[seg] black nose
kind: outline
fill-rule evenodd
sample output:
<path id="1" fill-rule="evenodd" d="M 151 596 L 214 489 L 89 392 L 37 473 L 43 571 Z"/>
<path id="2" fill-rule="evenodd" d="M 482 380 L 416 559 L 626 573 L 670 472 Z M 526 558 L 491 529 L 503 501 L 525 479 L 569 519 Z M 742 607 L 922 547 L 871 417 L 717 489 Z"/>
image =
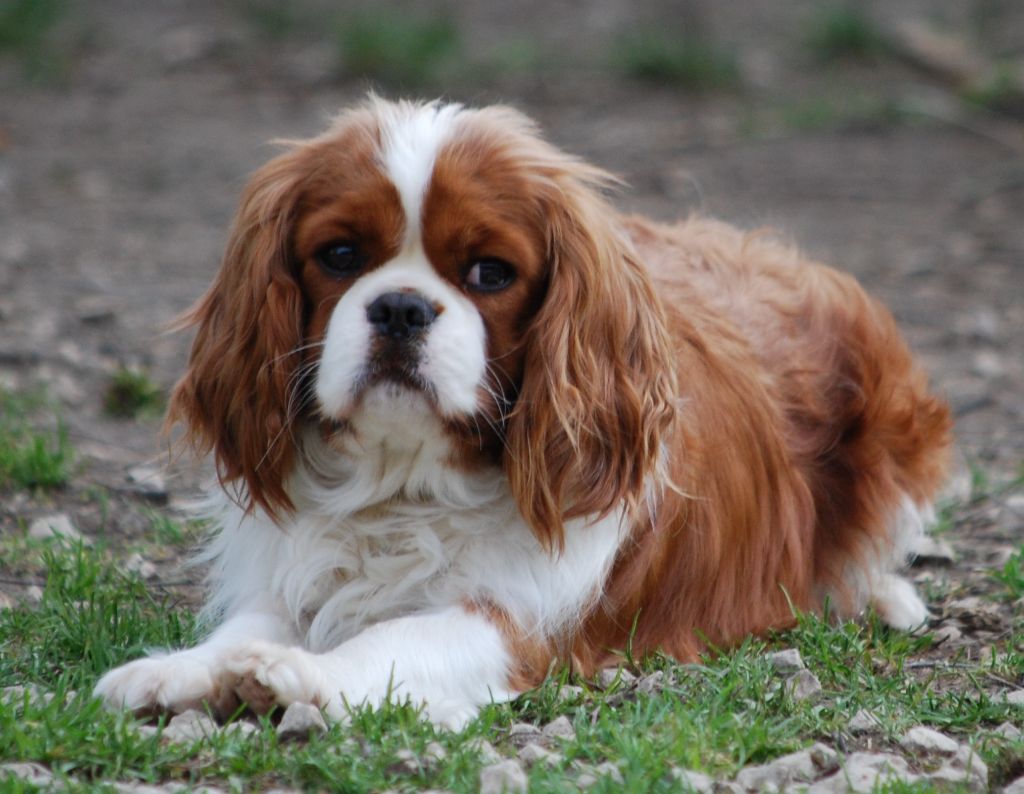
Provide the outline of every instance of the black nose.
<path id="1" fill-rule="evenodd" d="M 408 338 L 426 329 L 437 316 L 437 311 L 423 296 L 415 292 L 390 292 L 377 297 L 367 308 L 367 319 L 379 335 L 397 338 Z"/>

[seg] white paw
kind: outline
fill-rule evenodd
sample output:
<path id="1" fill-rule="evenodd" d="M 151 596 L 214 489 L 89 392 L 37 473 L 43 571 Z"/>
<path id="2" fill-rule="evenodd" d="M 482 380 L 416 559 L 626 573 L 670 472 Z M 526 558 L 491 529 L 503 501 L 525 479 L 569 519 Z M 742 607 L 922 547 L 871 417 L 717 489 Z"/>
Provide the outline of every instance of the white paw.
<path id="1" fill-rule="evenodd" d="M 225 660 L 225 668 L 232 678 L 231 686 L 239 699 L 258 713 L 266 712 L 275 705 L 286 706 L 296 702 L 308 703 L 325 708 L 330 716 L 339 717 L 343 712 L 339 687 L 331 685 L 322 657 L 299 648 L 264 642 L 252 642 L 233 651 Z"/>
<path id="2" fill-rule="evenodd" d="M 110 709 L 150 710 L 168 710 L 177 712 L 199 707 L 213 696 L 215 683 L 210 665 L 185 653 L 173 653 L 165 655 L 149 657 L 130 662 L 107 673 L 100 679 L 94 691 L 95 695 L 103 700 Z"/>
<path id="3" fill-rule="evenodd" d="M 870 602 L 882 621 L 891 627 L 903 630 L 912 630 L 922 625 L 930 617 L 927 607 L 918 595 L 913 585 L 904 578 L 891 574 L 880 576 L 872 589 Z"/>

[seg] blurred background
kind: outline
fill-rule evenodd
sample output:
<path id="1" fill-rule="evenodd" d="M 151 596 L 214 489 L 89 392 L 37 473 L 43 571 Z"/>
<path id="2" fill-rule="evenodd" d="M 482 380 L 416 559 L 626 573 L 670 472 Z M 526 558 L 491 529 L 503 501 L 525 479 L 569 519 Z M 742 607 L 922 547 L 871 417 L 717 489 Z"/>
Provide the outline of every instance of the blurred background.
<path id="1" fill-rule="evenodd" d="M 994 470 L 1018 470 L 1024 452 L 1024 5 L 1020 0 L 889 0 L 837 3 L 819 0 L 542 1 L 354 2 L 242 0 L 0 0 L 0 388 L 17 391 L 42 385 L 60 404 L 87 479 L 123 483 L 125 469 L 159 456 L 158 429 L 161 399 L 183 368 L 189 336 L 164 334 L 164 325 L 199 296 L 215 272 L 237 196 L 250 172 L 275 152 L 269 139 L 315 135 L 333 112 L 375 90 L 387 96 L 444 97 L 472 104 L 507 102 L 534 116 L 555 143 L 621 175 L 629 186 L 618 199 L 622 208 L 666 219 L 707 212 L 748 227 L 770 225 L 800 242 L 809 253 L 850 270 L 891 306 L 958 416 L 961 445 L 968 458 Z"/>

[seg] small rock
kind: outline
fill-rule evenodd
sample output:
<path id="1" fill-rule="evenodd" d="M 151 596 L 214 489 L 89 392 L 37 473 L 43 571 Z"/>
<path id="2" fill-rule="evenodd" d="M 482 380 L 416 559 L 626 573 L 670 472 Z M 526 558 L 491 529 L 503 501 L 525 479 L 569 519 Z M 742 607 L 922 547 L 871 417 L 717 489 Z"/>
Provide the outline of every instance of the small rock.
<path id="1" fill-rule="evenodd" d="M 157 574 L 156 565 L 142 557 L 140 553 L 134 553 L 124 562 L 124 566 L 127 571 L 137 573 L 141 579 L 153 579 Z"/>
<path id="2" fill-rule="evenodd" d="M 73 524 L 69 516 L 64 513 L 60 513 L 38 518 L 31 522 L 28 533 L 29 537 L 38 540 L 44 540 L 52 538 L 62 538 L 68 540 L 83 540 L 82 535 Z"/>
<path id="3" fill-rule="evenodd" d="M 952 644 L 962 639 L 963 635 L 959 627 L 954 623 L 946 623 L 933 632 L 933 638 L 936 645 L 941 644 Z"/>
<path id="4" fill-rule="evenodd" d="M 397 760 L 390 768 L 391 773 L 414 774 L 420 771 L 424 765 L 420 761 L 415 752 L 408 748 L 403 748 L 394 753 Z"/>
<path id="5" fill-rule="evenodd" d="M 214 735 L 217 730 L 217 724 L 207 715 L 197 710 L 191 709 L 177 715 L 170 720 L 164 730 L 162 736 L 165 741 L 180 743 L 190 743 Z"/>
<path id="6" fill-rule="evenodd" d="M 311 733 L 318 734 L 323 734 L 328 731 L 328 727 L 319 708 L 311 704 L 295 702 L 289 705 L 286 709 L 277 728 L 277 734 L 280 741 L 297 740 L 307 740 Z"/>
<path id="7" fill-rule="evenodd" d="M 542 743 L 546 740 L 541 731 L 537 726 L 529 723 L 514 723 L 509 730 L 509 739 L 511 743 L 517 747 L 522 747 L 531 742 Z"/>
<path id="8" fill-rule="evenodd" d="M 649 695 L 661 692 L 665 687 L 667 682 L 664 672 L 659 670 L 640 678 L 637 683 L 636 688 L 638 692 Z"/>
<path id="9" fill-rule="evenodd" d="M 917 776 L 910 772 L 908 765 L 901 757 L 892 754 L 858 752 L 847 757 L 842 769 L 828 777 L 813 784 L 806 790 L 808 794 L 845 794 L 849 792 L 862 792 L 873 791 L 895 781 L 912 783 L 918 780 Z"/>
<path id="10" fill-rule="evenodd" d="M 901 747 L 910 752 L 918 754 L 936 754 L 946 756 L 954 756 L 961 745 L 954 740 L 939 732 L 924 726 L 917 726 L 910 729 L 900 740 Z"/>
<path id="11" fill-rule="evenodd" d="M 623 783 L 622 773 L 615 764 L 611 762 L 604 762 L 596 766 L 584 764 L 579 764 L 578 767 L 581 770 L 576 780 L 577 787 L 581 789 L 586 789 L 596 784 L 606 777 L 617 783 Z"/>
<path id="12" fill-rule="evenodd" d="M 950 544 L 943 539 L 939 539 L 927 534 L 918 535 L 909 552 L 914 556 L 913 564 L 925 564 L 952 565 L 955 561 L 955 554 Z"/>
<path id="13" fill-rule="evenodd" d="M 938 790 L 965 790 L 982 793 L 988 791 L 988 771 L 987 766 L 984 762 L 969 746 L 960 745 L 954 758 L 936 771 L 923 775 L 924 779 L 937 785 Z"/>
<path id="14" fill-rule="evenodd" d="M 150 501 L 160 504 L 166 504 L 168 500 L 168 492 L 163 475 L 159 469 L 148 466 L 136 466 L 129 469 L 126 477 L 131 486 L 132 492 Z"/>
<path id="15" fill-rule="evenodd" d="M 223 726 L 221 730 L 223 734 L 230 735 L 237 735 L 242 737 L 246 737 L 259 731 L 259 726 L 246 720 L 239 720 Z"/>
<path id="16" fill-rule="evenodd" d="M 82 324 L 97 325 L 106 325 L 112 323 L 116 318 L 115 304 L 105 295 L 89 295 L 78 299 L 74 305 L 77 318 Z"/>
<path id="17" fill-rule="evenodd" d="M 1019 706 L 1024 705 L 1024 689 L 1018 689 L 1006 694 L 1005 698 L 1006 702 L 1012 705 L 1017 705 Z"/>
<path id="18" fill-rule="evenodd" d="M 711 794 L 715 789 L 715 782 L 712 778 L 705 774 L 700 772 L 673 767 L 670 771 L 671 777 L 682 785 L 684 791 L 691 792 L 695 794 Z"/>
<path id="19" fill-rule="evenodd" d="M 871 713 L 865 709 L 861 709 L 853 716 L 847 725 L 848 731 L 853 734 L 870 733 L 878 731 L 881 726 L 877 718 Z"/>
<path id="20" fill-rule="evenodd" d="M 585 691 L 582 687 L 573 685 L 561 685 L 558 690 L 557 699 L 559 703 L 574 702 L 584 697 Z"/>
<path id="21" fill-rule="evenodd" d="M 1023 776 L 1010 783 L 1002 789 L 1002 794 L 1024 794 L 1024 776 Z"/>
<path id="22" fill-rule="evenodd" d="M 528 790 L 528 780 L 525 770 L 518 760 L 511 759 L 484 767 L 480 773 L 479 794 L 525 794 Z"/>
<path id="23" fill-rule="evenodd" d="M 785 691 L 794 701 L 801 702 L 817 698 L 822 692 L 822 686 L 818 678 L 810 671 L 805 669 L 798 672 L 785 681 Z"/>
<path id="24" fill-rule="evenodd" d="M 530 742 L 519 751 L 518 756 L 521 761 L 531 766 L 539 761 L 543 761 L 551 765 L 557 765 L 563 760 L 563 756 L 559 753 L 551 751 L 538 744 Z"/>
<path id="25" fill-rule="evenodd" d="M 142 723 L 135 725 L 135 732 L 145 738 L 151 738 L 159 734 L 160 730 L 158 726 Z"/>
<path id="26" fill-rule="evenodd" d="M 444 761 L 447 757 L 447 752 L 443 745 L 435 741 L 428 743 L 424 750 L 424 758 L 432 763 L 439 763 Z"/>
<path id="27" fill-rule="evenodd" d="M 0 779 L 13 777 L 25 782 L 38 786 L 44 786 L 52 782 L 53 776 L 49 769 L 39 764 L 30 762 L 0 763 Z"/>
<path id="28" fill-rule="evenodd" d="M 0 611 L 12 609 L 15 605 L 15 600 L 10 596 L 4 592 L 0 592 Z"/>
<path id="29" fill-rule="evenodd" d="M 766 658 L 775 670 L 776 672 L 784 674 L 794 673 L 798 671 L 806 669 L 799 650 L 795 649 L 785 649 L 768 654 Z"/>
<path id="30" fill-rule="evenodd" d="M 597 683 L 601 688 L 606 690 L 616 686 L 628 686 L 636 682 L 636 676 L 624 668 L 615 668 L 609 667 L 601 670 L 598 675 Z"/>
<path id="31" fill-rule="evenodd" d="M 31 585 L 26 587 L 24 593 L 24 601 L 30 604 L 37 604 L 42 600 L 43 594 L 43 589 L 37 585 Z"/>
<path id="32" fill-rule="evenodd" d="M 1024 735 L 1016 726 L 1009 722 L 1004 722 L 992 731 L 993 733 L 1009 741 L 1018 741 Z"/>
<path id="33" fill-rule="evenodd" d="M 1001 355 L 991 350 L 980 350 L 975 353 L 972 360 L 972 372 L 977 375 L 986 379 L 995 379 L 999 378 L 1005 374 L 1007 370 L 1006 363 Z"/>
<path id="34" fill-rule="evenodd" d="M 820 777 L 837 769 L 839 764 L 839 755 L 830 748 L 822 744 L 815 744 L 810 748 L 782 757 L 763 765 L 747 767 L 739 772 L 736 777 L 736 782 L 745 789 L 756 791 L 774 790 L 781 791 L 798 783 L 809 783 Z"/>
<path id="35" fill-rule="evenodd" d="M 549 738 L 553 738 L 567 740 L 572 740 L 576 738 L 576 734 L 571 721 L 566 716 L 562 715 L 557 718 L 544 727 L 542 731 L 543 735 Z"/>
<path id="36" fill-rule="evenodd" d="M 1005 623 L 997 605 L 987 602 L 976 596 L 972 596 L 950 602 L 946 608 L 949 616 L 955 619 L 966 628 L 973 631 L 983 630 L 994 631 L 1001 630 Z"/>
<path id="37" fill-rule="evenodd" d="M 466 743 L 466 748 L 473 752 L 477 753 L 486 764 L 494 764 L 503 760 L 503 756 L 488 742 L 481 737 L 477 737 Z"/>

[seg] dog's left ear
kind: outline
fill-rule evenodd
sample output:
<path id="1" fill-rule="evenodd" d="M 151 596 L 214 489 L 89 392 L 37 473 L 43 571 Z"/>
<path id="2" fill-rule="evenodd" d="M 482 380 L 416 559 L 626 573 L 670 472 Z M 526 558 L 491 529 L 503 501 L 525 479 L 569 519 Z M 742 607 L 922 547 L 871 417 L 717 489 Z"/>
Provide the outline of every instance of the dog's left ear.
<path id="1" fill-rule="evenodd" d="M 213 451 L 221 484 L 233 486 L 243 507 L 261 506 L 272 515 L 293 508 L 284 486 L 294 453 L 290 425 L 294 408 L 295 370 L 299 366 L 303 327 L 303 297 L 291 260 L 291 231 L 300 194 L 300 182 L 309 169 L 307 153 L 300 146 L 275 158 L 257 171 L 246 187 L 232 228 L 220 271 L 206 295 L 179 322 L 180 327 L 198 326 L 187 371 L 171 395 L 166 427 L 182 422 L 188 439 L 199 452 Z"/>
<path id="2" fill-rule="evenodd" d="M 670 342 L 664 314 L 648 276 L 617 225 L 617 216 L 598 191 L 609 177 L 603 172 L 570 160 L 549 181 L 556 191 L 545 203 L 550 272 L 546 297 L 528 332 L 523 382 L 507 428 L 506 468 L 519 508 L 541 542 L 553 550 L 563 547 L 564 520 L 576 517 L 602 517 L 624 506 L 631 512 L 641 504 L 659 463 L 663 439 L 674 416 L 676 386 Z"/>

